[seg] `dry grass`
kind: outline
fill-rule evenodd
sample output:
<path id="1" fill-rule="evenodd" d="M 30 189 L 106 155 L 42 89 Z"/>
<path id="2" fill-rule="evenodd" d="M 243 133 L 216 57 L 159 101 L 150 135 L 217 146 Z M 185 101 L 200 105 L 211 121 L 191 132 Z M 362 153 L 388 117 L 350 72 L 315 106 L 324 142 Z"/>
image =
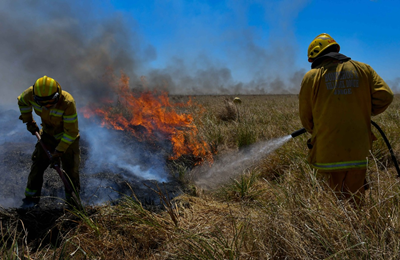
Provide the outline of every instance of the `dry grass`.
<path id="1" fill-rule="evenodd" d="M 166 211 L 151 211 L 129 196 L 116 206 L 107 206 L 91 209 L 89 213 L 78 218 L 76 227 L 65 233 L 60 244 L 56 246 L 47 245 L 35 251 L 29 250 L 29 245 L 22 243 L 23 231 L 2 227 L 1 259 L 19 259 L 28 254 L 30 259 L 400 259 L 400 184 L 388 151 L 378 132 L 374 131 L 379 140 L 374 143 L 374 150 L 371 154 L 368 173 L 371 183 L 363 208 L 356 210 L 345 202 L 340 202 L 325 184 L 324 179 L 305 162 L 307 152 L 306 143 L 308 133 L 291 140 L 237 177 L 216 190 L 206 191 L 192 185 L 191 192 L 165 202 Z M 200 132 L 219 153 L 235 150 L 252 143 L 284 136 L 300 128 L 297 96 L 241 96 L 242 103 L 237 112 L 241 117 L 226 121 L 219 114 L 226 107 L 225 96 L 199 96 L 194 99 L 206 110 L 195 120 Z M 400 157 L 400 114 L 400 97 L 396 96 L 394 102 L 384 114 L 372 119 L 381 126 L 390 141 L 396 156 Z M 159 195 L 165 197 L 160 188 Z"/>

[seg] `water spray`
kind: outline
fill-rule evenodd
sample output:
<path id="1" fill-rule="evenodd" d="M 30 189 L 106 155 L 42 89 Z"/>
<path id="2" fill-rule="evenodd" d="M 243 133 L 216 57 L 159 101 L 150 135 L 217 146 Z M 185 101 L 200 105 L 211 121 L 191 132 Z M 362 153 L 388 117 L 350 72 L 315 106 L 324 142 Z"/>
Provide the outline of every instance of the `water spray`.
<path id="1" fill-rule="evenodd" d="M 375 122 L 371 120 L 371 124 L 379 131 L 387 146 L 391 155 L 392 160 L 394 164 L 398 175 L 396 176 L 399 177 L 400 177 L 400 169 L 398 163 L 391 146 L 386 136 L 383 131 Z M 305 128 L 303 128 L 296 131 L 291 134 L 292 138 L 294 138 L 307 132 Z"/>
<path id="2" fill-rule="evenodd" d="M 235 151 L 231 151 L 217 157 L 212 165 L 204 164 L 197 168 L 191 172 L 193 179 L 196 184 L 204 189 L 212 189 L 218 187 L 218 186 L 228 182 L 236 177 L 245 170 L 253 166 L 255 162 L 259 162 L 262 158 L 276 150 L 291 139 L 290 135 L 253 144 L 243 149 L 239 150 L 239 152 Z"/>

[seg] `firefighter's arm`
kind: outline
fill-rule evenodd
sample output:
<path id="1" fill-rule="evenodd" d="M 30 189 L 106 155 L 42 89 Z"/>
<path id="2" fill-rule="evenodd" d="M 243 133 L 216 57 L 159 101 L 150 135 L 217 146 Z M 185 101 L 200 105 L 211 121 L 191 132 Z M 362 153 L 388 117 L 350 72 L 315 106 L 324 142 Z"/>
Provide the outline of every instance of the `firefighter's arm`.
<path id="1" fill-rule="evenodd" d="M 369 67 L 371 74 L 370 84 L 371 84 L 372 107 L 372 115 L 377 115 L 385 111 L 389 105 L 390 105 L 393 100 L 393 93 L 392 91 L 383 79 L 370 67 Z"/>
<path id="2" fill-rule="evenodd" d="M 32 110 L 32 106 L 29 100 L 32 99 L 33 93 L 33 88 L 31 87 L 22 92 L 22 94 L 17 98 L 18 100 L 18 104 L 21 115 L 21 116 L 18 118 L 24 122 L 22 123 L 29 123 L 33 121 Z"/>
<path id="3" fill-rule="evenodd" d="M 304 128 L 310 133 L 312 133 L 313 127 L 312 102 L 313 84 L 313 80 L 310 76 L 308 72 L 304 77 L 302 82 L 301 85 L 301 89 L 299 95 L 299 111 L 301 122 Z"/>
<path id="4" fill-rule="evenodd" d="M 64 152 L 66 151 L 70 144 L 72 144 L 78 136 L 79 135 L 78 120 L 78 119 L 75 102 L 71 101 L 64 113 L 63 116 L 64 133 L 61 139 L 61 140 L 56 148 L 57 151 Z"/>

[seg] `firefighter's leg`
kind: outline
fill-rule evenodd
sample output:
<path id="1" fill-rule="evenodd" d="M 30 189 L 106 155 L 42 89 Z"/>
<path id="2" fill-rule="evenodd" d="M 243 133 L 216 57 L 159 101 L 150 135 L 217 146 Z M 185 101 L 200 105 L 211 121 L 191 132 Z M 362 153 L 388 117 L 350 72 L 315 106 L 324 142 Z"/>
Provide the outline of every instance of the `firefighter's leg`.
<path id="1" fill-rule="evenodd" d="M 35 145 L 35 149 L 32 155 L 32 163 L 30 173 L 28 179 L 27 186 L 25 190 L 25 200 L 30 201 L 35 203 L 39 203 L 41 192 L 43 182 L 43 178 L 44 172 L 49 165 L 49 160 L 39 142 Z"/>
<path id="2" fill-rule="evenodd" d="M 334 191 L 336 196 L 340 199 L 344 199 L 344 195 L 342 193 L 343 182 L 346 176 L 346 171 L 342 171 L 340 172 L 330 172 L 326 173 L 329 175 L 329 184 L 330 188 Z"/>
<path id="3" fill-rule="evenodd" d="M 353 169 L 355 170 L 351 170 L 347 171 L 347 174 L 343 184 L 343 190 L 346 197 L 347 198 L 354 204 L 360 207 L 362 203 L 365 195 L 365 188 L 364 183 L 366 175 L 366 169 Z"/>
<path id="4" fill-rule="evenodd" d="M 78 196 L 79 196 L 80 188 L 80 180 L 79 171 L 80 161 L 80 157 L 79 136 L 68 148 L 65 152 L 61 159 L 62 163 L 62 167 L 66 173 L 68 181 L 70 181 L 70 183 L 74 193 Z M 65 194 L 67 202 L 73 202 L 71 201 L 72 197 L 72 194 L 71 194 L 66 191 Z"/>
<path id="5" fill-rule="evenodd" d="M 336 172 L 330 172 L 330 180 L 329 182 L 330 186 L 335 192 L 338 198 L 349 199 L 354 205 L 360 206 L 362 202 L 363 198 L 365 194 L 364 182 L 366 174 L 366 169 L 357 169 L 353 170 L 344 171 Z"/>

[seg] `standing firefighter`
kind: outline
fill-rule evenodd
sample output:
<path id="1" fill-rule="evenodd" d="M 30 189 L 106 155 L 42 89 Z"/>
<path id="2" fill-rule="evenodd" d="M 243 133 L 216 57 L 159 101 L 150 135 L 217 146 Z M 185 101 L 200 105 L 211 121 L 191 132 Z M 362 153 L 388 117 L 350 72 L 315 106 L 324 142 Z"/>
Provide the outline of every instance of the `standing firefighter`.
<path id="1" fill-rule="evenodd" d="M 371 131 L 371 116 L 383 113 L 393 100 L 393 92 L 383 80 L 369 65 L 359 62 L 339 53 L 341 47 L 329 34 L 320 34 L 310 44 L 308 50 L 308 61 L 312 63 L 310 71 L 306 73 L 303 79 L 299 96 L 299 109 L 301 121 L 305 128 L 312 136 L 308 143 L 309 150 L 308 161 L 313 167 L 329 175 L 329 185 L 335 191 L 339 198 L 345 198 L 358 205 L 360 204 L 365 193 L 364 183 L 366 175 L 367 159 L 375 137 Z"/>
<path id="2" fill-rule="evenodd" d="M 41 140 L 52 154 L 52 160 L 49 160 L 42 147 L 38 142 L 32 155 L 32 164 L 25 192 L 24 207 L 29 207 L 39 203 L 41 192 L 44 172 L 48 166 L 56 164 L 60 165 L 60 161 L 72 186 L 75 191 L 79 192 L 80 188 L 79 171 L 80 158 L 79 137 L 78 121 L 75 102 L 72 96 L 67 92 L 62 90 L 60 84 L 55 80 L 46 76 L 44 76 L 36 81 L 34 85 L 25 90 L 18 98 L 18 103 L 21 114 L 20 118 L 27 126 L 28 131 L 34 135 L 39 129 L 32 116 L 32 107 L 36 114 L 41 117 L 42 123 L 42 130 L 40 130 Z M 66 191 L 65 194 L 67 203 L 73 203 L 72 194 Z"/>

